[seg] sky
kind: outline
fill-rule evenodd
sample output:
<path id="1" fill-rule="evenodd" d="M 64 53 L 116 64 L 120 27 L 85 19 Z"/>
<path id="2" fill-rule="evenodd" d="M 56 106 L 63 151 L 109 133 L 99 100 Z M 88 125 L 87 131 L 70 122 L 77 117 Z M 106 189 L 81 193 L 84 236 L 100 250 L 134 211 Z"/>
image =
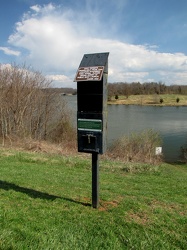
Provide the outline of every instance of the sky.
<path id="1" fill-rule="evenodd" d="M 108 82 L 112 83 L 119 82 L 161 82 L 167 85 L 187 85 L 187 0 L 53 0 L 49 1 L 45 0 L 1 0 L 0 5 L 0 64 L 14 64 L 21 65 L 25 64 L 40 72 L 53 82 L 53 87 L 71 87 L 76 88 L 76 84 L 74 80 L 77 69 L 84 54 L 104 52 L 109 52 L 109 64 Z"/>

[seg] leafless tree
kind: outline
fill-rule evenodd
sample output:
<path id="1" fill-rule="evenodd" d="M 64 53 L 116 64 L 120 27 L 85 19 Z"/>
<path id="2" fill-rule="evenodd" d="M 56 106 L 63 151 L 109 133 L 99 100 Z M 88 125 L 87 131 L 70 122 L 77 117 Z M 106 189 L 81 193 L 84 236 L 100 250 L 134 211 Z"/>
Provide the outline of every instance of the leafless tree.
<path id="1" fill-rule="evenodd" d="M 24 138 L 40 139 L 44 140 L 48 138 L 51 133 L 51 130 L 55 129 L 54 125 L 62 124 L 62 116 L 65 117 L 65 104 L 62 99 L 61 95 L 57 92 L 51 90 L 47 91 L 49 89 L 51 82 L 44 77 L 40 72 L 31 70 L 25 66 L 21 67 L 14 65 L 0 65 L 0 136 L 2 139 L 2 144 L 4 144 L 6 138 L 12 139 L 13 137 Z"/>

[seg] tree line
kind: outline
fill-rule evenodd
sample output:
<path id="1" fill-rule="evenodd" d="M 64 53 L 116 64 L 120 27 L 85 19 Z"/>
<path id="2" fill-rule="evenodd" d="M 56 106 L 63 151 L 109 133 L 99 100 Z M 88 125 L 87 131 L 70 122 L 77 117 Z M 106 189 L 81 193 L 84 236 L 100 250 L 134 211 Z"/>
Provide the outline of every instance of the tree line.
<path id="1" fill-rule="evenodd" d="M 149 82 L 143 83 L 137 82 L 127 83 L 121 82 L 119 83 L 109 83 L 108 86 L 108 94 L 109 98 L 116 95 L 124 95 L 128 98 L 129 95 L 140 95 L 159 94 L 157 95 L 164 94 L 187 94 L 187 86 L 183 85 L 172 85 L 168 86 L 161 82 Z"/>

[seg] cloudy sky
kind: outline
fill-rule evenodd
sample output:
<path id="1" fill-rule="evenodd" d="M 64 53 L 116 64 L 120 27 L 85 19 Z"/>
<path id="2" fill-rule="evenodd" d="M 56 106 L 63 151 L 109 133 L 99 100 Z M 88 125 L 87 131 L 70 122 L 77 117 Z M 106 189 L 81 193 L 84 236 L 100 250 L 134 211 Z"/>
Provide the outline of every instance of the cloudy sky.
<path id="1" fill-rule="evenodd" d="M 0 3 L 0 64 L 16 63 L 20 65 L 24 63 L 40 71 L 49 78 L 54 80 L 53 85 L 60 87 L 76 87 L 76 83 L 73 83 L 76 71 L 84 54 L 100 52 L 110 52 L 109 59 L 109 82 L 128 82 L 137 81 L 141 82 L 156 81 L 161 81 L 167 85 L 176 84 L 180 84 L 187 85 L 187 0 L 53 0 L 49 1 L 45 0 L 2 0 Z"/>

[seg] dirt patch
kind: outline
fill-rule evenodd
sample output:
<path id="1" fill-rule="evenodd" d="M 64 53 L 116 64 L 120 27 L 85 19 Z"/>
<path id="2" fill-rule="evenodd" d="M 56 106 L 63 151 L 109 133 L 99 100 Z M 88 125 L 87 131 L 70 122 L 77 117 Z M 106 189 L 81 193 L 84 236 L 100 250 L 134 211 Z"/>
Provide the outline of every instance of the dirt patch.
<path id="1" fill-rule="evenodd" d="M 182 215 L 186 215 L 187 213 L 187 212 L 183 210 L 183 209 L 180 205 L 176 204 L 172 204 L 172 203 L 170 204 L 162 202 L 157 200 L 153 200 L 150 204 L 150 208 L 153 210 L 158 209 L 162 209 L 168 211 L 170 213 L 178 213 Z"/>
<path id="2" fill-rule="evenodd" d="M 101 200 L 100 201 L 99 211 L 106 211 L 113 208 L 117 207 L 119 205 L 120 201 L 122 198 L 120 197 L 119 196 L 118 200 L 109 201 L 105 201 Z"/>
<path id="3" fill-rule="evenodd" d="M 130 222 L 132 222 L 132 221 L 140 225 L 146 225 L 150 224 L 151 221 L 148 215 L 149 214 L 147 214 L 144 212 L 140 212 L 136 213 L 130 212 L 127 216 L 126 220 Z"/>

